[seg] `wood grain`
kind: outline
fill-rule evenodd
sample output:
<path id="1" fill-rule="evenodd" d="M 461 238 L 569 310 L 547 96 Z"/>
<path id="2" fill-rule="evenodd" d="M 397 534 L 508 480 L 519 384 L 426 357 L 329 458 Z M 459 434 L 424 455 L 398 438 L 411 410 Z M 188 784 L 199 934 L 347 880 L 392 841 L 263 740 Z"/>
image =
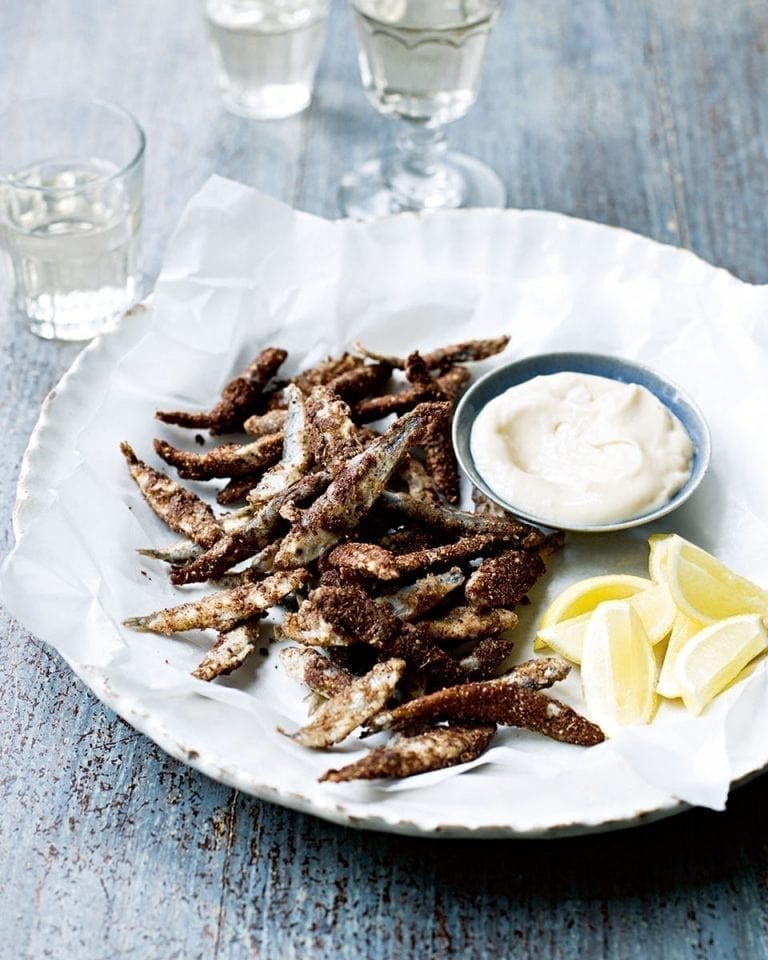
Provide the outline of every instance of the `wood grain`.
<path id="1" fill-rule="evenodd" d="M 768 781 L 763 778 L 735 792 L 724 815 L 696 811 L 636 831 L 560 842 L 468 842 L 409 839 L 350 831 L 243 796 L 173 761 L 94 699 L 61 659 L 0 612 L 0 958 L 186 958 L 338 958 L 344 960 L 541 957 L 694 960 L 768 957 Z M 510 205 L 556 210 L 628 228 L 686 248 L 752 282 L 768 282 L 768 9 L 762 0 L 547 0 L 509 0 L 492 43 L 483 88 L 475 108 L 449 131 L 453 144 L 490 162 L 507 182 Z M 197 5 L 189 0 L 40 0 L 33 4 L 0 3 L 2 100 L 64 89 L 117 100 L 134 112 L 148 131 L 145 244 L 147 274 L 156 276 L 165 243 L 186 201 L 213 171 L 237 178 L 310 212 L 337 217 L 336 185 L 344 170 L 380 149 L 393 127 L 370 108 L 360 87 L 348 13 L 340 0 L 333 7 L 314 105 L 303 116 L 278 123 L 254 123 L 227 116 L 220 108 Z M 36 341 L 3 309 L 0 313 L 0 416 L 4 431 L 0 467 L 0 554 L 12 544 L 10 520 L 19 463 L 43 399 L 79 348 Z"/>

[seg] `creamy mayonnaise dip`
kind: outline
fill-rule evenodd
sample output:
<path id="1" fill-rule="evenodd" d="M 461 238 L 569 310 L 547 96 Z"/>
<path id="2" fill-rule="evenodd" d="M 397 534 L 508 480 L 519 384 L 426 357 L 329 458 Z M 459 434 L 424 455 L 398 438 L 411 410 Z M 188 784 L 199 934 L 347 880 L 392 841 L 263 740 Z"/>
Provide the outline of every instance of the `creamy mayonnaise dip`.
<path id="1" fill-rule="evenodd" d="M 690 437 L 678 419 L 646 388 L 592 375 L 564 372 L 538 377 L 511 388 L 488 403 L 476 417 L 469 440 L 476 469 L 493 491 L 518 510 L 557 526 L 589 526 L 624 521 L 662 506 L 682 487 L 690 475 L 694 449 Z"/>

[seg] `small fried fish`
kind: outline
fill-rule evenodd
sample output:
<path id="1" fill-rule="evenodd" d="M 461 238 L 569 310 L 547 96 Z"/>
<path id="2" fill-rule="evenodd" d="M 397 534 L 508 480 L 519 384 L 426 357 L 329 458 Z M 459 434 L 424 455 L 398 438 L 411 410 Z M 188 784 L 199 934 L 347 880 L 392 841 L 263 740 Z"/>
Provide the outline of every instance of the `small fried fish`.
<path id="1" fill-rule="evenodd" d="M 305 565 L 328 551 L 343 535 L 352 531 L 378 498 L 402 458 L 435 416 L 440 415 L 439 404 L 424 404 L 400 419 L 383 435 L 372 443 L 340 471 L 325 492 L 309 508 L 305 510 L 284 539 L 275 564 L 286 568 Z"/>
<path id="2" fill-rule="evenodd" d="M 457 725 L 439 727 L 411 737 L 396 737 L 386 746 L 375 748 L 359 760 L 340 769 L 331 769 L 320 777 L 320 781 L 342 782 L 360 779 L 366 780 L 399 778 L 448 767 L 474 760 L 486 750 L 496 731 L 495 724 L 469 726 Z"/>
<path id="3" fill-rule="evenodd" d="M 305 570 L 294 570 L 275 574 L 257 583 L 244 584 L 231 590 L 220 591 L 197 600 L 155 612 L 145 616 L 129 618 L 123 621 L 124 625 L 135 629 L 166 634 L 197 629 L 213 628 L 224 632 L 248 619 L 258 616 L 308 580 Z"/>
<path id="4" fill-rule="evenodd" d="M 392 695 L 407 665 L 402 659 L 393 658 L 374 665 L 372 669 L 362 677 L 355 679 L 324 703 L 316 712 L 310 722 L 290 736 L 303 746 L 315 749 L 325 749 L 343 740 L 354 730 L 380 711 Z"/>
<path id="5" fill-rule="evenodd" d="M 375 719 L 375 728 L 405 729 L 446 720 L 465 722 L 491 722 L 534 730 L 558 741 L 586 746 L 598 744 L 605 739 L 599 727 L 568 706 L 535 690 L 516 682 L 512 673 L 497 679 L 467 683 L 446 688 L 408 702 Z"/>
<path id="6" fill-rule="evenodd" d="M 131 475 L 155 514 L 174 531 L 185 536 L 203 548 L 211 547 L 222 535 L 222 530 L 210 507 L 191 491 L 185 489 L 161 472 L 156 470 L 137 458 L 128 442 L 121 442 L 120 449 L 127 462 Z"/>
<path id="7" fill-rule="evenodd" d="M 442 602 L 444 598 L 464 583 L 465 577 L 459 567 L 453 567 L 444 573 L 430 574 L 388 596 L 382 597 L 381 601 L 389 604 L 397 616 L 406 621 L 412 621 L 426 613 Z"/>
<path id="8" fill-rule="evenodd" d="M 281 457 L 283 446 L 283 434 L 271 434 L 259 438 L 248 444 L 223 444 L 201 454 L 182 450 L 173 446 L 166 441 L 158 439 L 154 441 L 155 452 L 167 463 L 176 468 L 179 476 L 185 479 L 210 479 L 220 477 L 241 477 L 256 470 L 273 466 Z"/>
<path id="9" fill-rule="evenodd" d="M 249 414 L 253 413 L 261 400 L 264 387 L 275 374 L 288 355 L 284 349 L 267 348 L 262 351 L 234 378 L 227 383 L 222 391 L 220 400 L 209 412 L 197 413 L 189 413 L 181 411 L 157 411 L 155 415 L 161 422 L 196 428 L 207 428 L 213 434 L 218 434 L 239 429 Z"/>
<path id="10" fill-rule="evenodd" d="M 191 674 L 199 679 L 209 681 L 218 676 L 230 674 L 242 665 L 259 644 L 261 635 L 261 628 L 258 621 L 246 623 L 220 634 L 215 644 Z"/>
<path id="11" fill-rule="evenodd" d="M 355 679 L 354 675 L 311 648 L 294 646 L 283 649 L 280 653 L 280 660 L 289 676 L 306 685 L 313 693 L 326 699 L 331 698 L 350 686 Z"/>
<path id="12" fill-rule="evenodd" d="M 248 503 L 255 509 L 275 495 L 289 487 L 303 477 L 311 464 L 312 456 L 310 445 L 308 420 L 304 396 L 297 386 L 289 384 L 284 391 L 288 406 L 283 432 L 282 455 L 280 461 L 266 472 L 248 494 Z"/>

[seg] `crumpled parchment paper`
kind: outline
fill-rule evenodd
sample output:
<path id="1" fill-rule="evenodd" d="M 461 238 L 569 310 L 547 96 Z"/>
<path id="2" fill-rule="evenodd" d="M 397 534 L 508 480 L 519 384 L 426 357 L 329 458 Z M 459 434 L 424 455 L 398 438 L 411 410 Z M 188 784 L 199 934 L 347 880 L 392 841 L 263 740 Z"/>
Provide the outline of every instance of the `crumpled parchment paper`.
<path id="1" fill-rule="evenodd" d="M 145 506 L 122 461 L 117 444 L 127 438 L 140 456 L 159 466 L 150 443 L 155 435 L 195 450 L 194 434 L 153 421 L 155 408 L 208 408 L 224 382 L 264 345 L 287 347 L 291 372 L 360 340 L 376 349 L 404 354 L 460 339 L 510 333 L 507 357 L 573 349 L 606 351 L 645 363 L 685 387 L 702 408 L 713 434 L 713 467 L 692 501 L 654 527 L 590 537 L 574 535 L 534 593 L 518 632 L 516 659 L 529 657 L 536 612 L 570 582 L 602 572 L 646 572 L 648 534 L 669 529 L 691 539 L 755 581 L 768 585 L 768 451 L 764 423 L 768 399 L 768 294 L 679 251 L 621 231 L 542 212 L 482 211 L 395 217 L 371 223 L 331 222 L 302 214 L 239 184 L 214 177 L 190 203 L 171 241 L 151 309 L 127 318 L 117 333 L 89 346 L 47 404 L 26 458 L 15 525 L 17 542 L 2 571 L 2 601 L 28 629 L 57 648 L 100 696 L 169 749 L 218 777 L 253 792 L 338 819 L 376 817 L 390 830 L 486 828 L 534 833 L 581 824 L 597 828 L 671 806 L 678 800 L 722 810 L 732 781 L 768 763 L 768 703 L 765 661 L 696 719 L 674 703 L 664 703 L 655 721 L 587 751 L 522 731 L 502 730 L 490 751 L 474 763 L 389 784 L 316 784 L 319 773 L 350 760 L 368 746 L 353 739 L 328 755 L 305 751 L 275 731 L 278 725 L 292 730 L 307 718 L 302 688 L 279 670 L 275 647 L 230 677 L 207 685 L 189 676 L 212 637 L 197 633 L 174 639 L 126 630 L 122 619 L 180 602 L 197 591 L 170 587 L 161 564 L 137 556 L 135 549 L 175 539 Z M 553 694 L 583 709 L 577 669 Z M 498 360 L 476 366 L 478 375 Z"/>

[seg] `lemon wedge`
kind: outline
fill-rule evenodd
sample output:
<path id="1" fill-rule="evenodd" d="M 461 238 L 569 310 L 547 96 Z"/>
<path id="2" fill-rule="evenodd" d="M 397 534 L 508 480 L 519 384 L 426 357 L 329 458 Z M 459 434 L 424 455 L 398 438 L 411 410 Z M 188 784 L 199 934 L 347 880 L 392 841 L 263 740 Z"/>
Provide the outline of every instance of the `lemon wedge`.
<path id="1" fill-rule="evenodd" d="M 544 612 L 539 623 L 539 628 L 546 628 L 562 621 L 593 611 L 601 602 L 609 600 L 621 600 L 654 586 L 653 582 L 645 578 L 630 575 L 611 574 L 584 579 L 572 584 L 559 594 Z"/>
<path id="2" fill-rule="evenodd" d="M 651 645 L 655 645 L 665 639 L 671 632 L 677 611 L 668 588 L 662 584 L 655 586 L 646 580 L 650 589 L 643 589 L 626 599 L 640 617 Z M 584 639 L 593 611 L 573 617 L 540 629 L 537 633 L 538 649 L 546 645 L 571 662 L 577 664 L 581 663 Z"/>
<path id="3" fill-rule="evenodd" d="M 678 656 L 685 645 L 693 636 L 703 629 L 703 624 L 690 618 L 678 611 L 676 615 L 660 672 L 657 687 L 657 693 L 666 698 L 673 699 L 681 696 L 680 688 L 676 678 L 675 669 Z"/>
<path id="4" fill-rule="evenodd" d="M 670 547 L 674 538 L 672 534 L 655 534 L 650 536 L 648 540 L 649 548 L 649 574 L 652 580 L 657 583 L 667 583 L 666 561 Z"/>
<path id="5" fill-rule="evenodd" d="M 534 645 L 534 649 L 548 647 L 566 659 L 575 664 L 580 664 L 585 634 L 593 612 L 589 612 L 576 617 L 572 617 L 538 631 Z"/>
<path id="6" fill-rule="evenodd" d="M 728 618 L 704 628 L 695 634 L 683 647 L 677 657 L 675 668 L 675 675 L 685 706 L 695 714 L 699 714 L 709 702 L 732 682 L 749 662 L 768 649 L 768 637 L 764 618 L 752 613 Z"/>
<path id="7" fill-rule="evenodd" d="M 639 615 L 631 604 L 626 601 L 604 601 L 592 614 L 584 639 L 581 668 L 581 676 L 585 700 L 590 717 L 611 737 L 624 726 L 650 723 L 656 707 L 655 685 L 657 668 L 653 651 Z"/>
<path id="8" fill-rule="evenodd" d="M 673 534 L 668 545 L 663 548 L 666 554 L 663 561 L 663 568 L 672 597 L 679 610 L 691 619 L 707 624 L 741 614 L 755 614 L 768 615 L 768 593 L 747 579 L 738 575 L 715 557 L 681 537 Z"/>

